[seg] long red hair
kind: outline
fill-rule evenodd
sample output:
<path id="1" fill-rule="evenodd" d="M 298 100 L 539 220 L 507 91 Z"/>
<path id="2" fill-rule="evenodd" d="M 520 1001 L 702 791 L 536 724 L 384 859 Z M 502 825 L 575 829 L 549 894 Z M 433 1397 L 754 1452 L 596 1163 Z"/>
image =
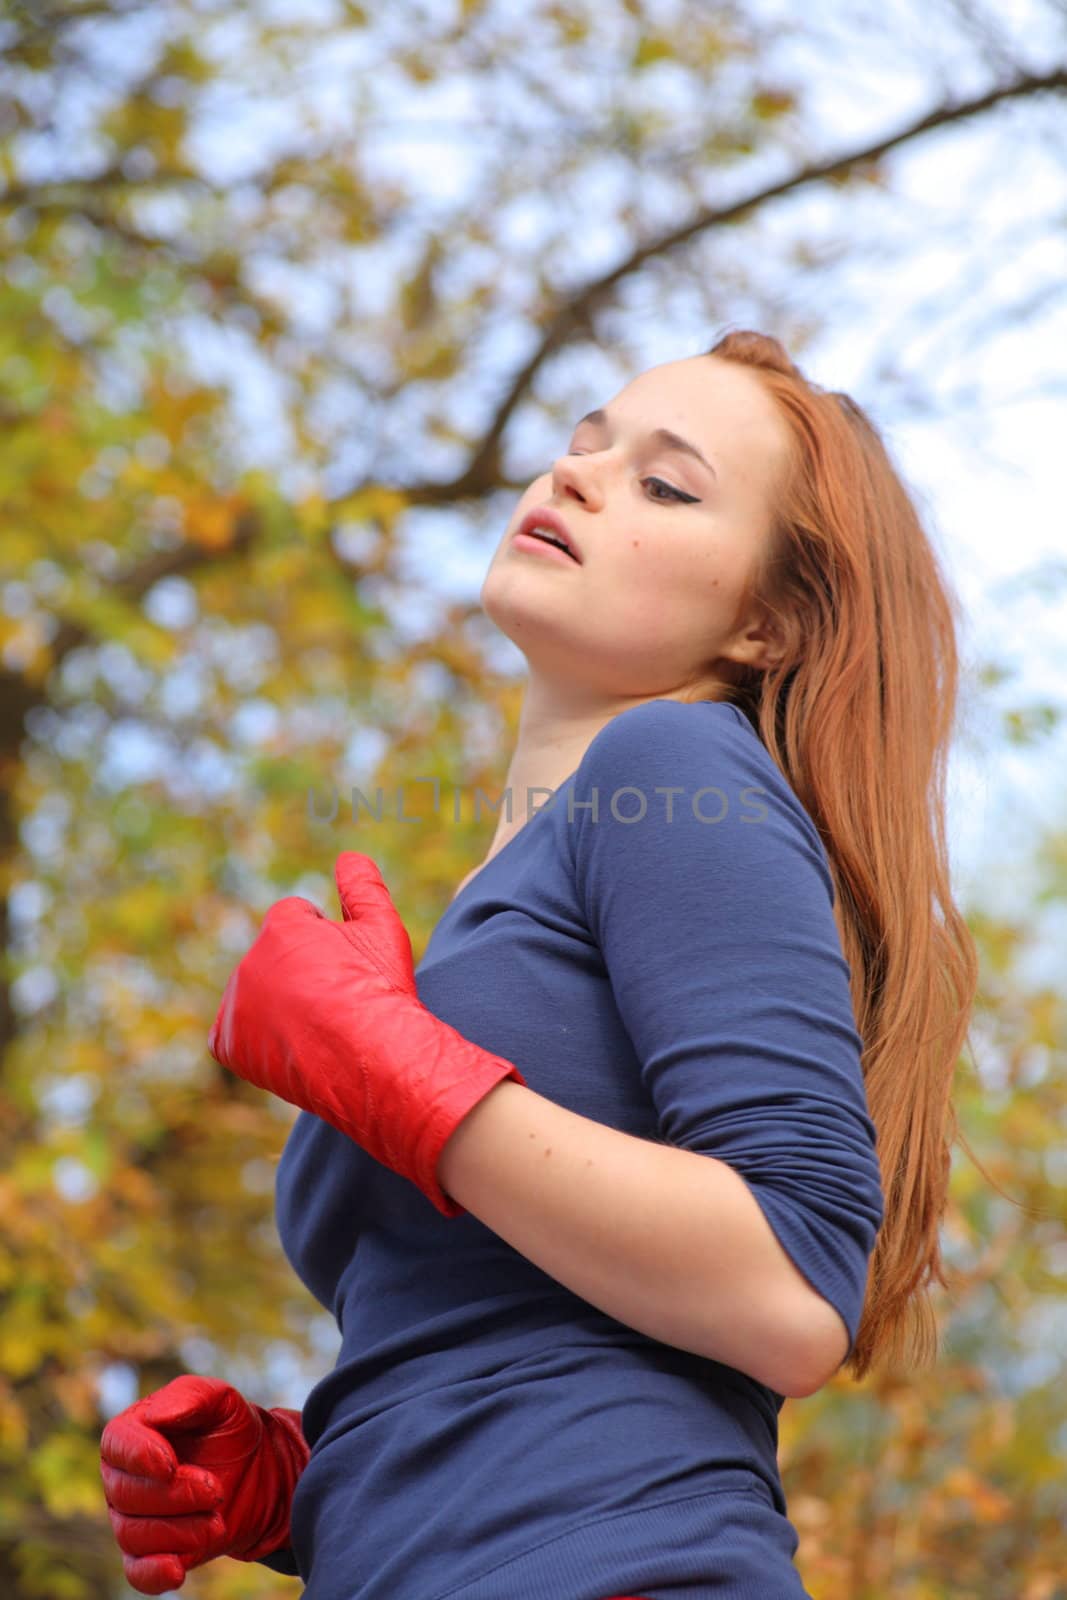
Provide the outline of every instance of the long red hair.
<path id="1" fill-rule="evenodd" d="M 945 829 L 945 783 L 948 748 L 955 724 L 959 663 L 956 634 L 959 606 L 902 481 L 869 417 L 847 395 L 827 391 L 807 380 L 777 340 L 752 331 L 731 331 L 704 353 L 749 367 L 777 402 L 793 440 L 772 534 L 738 611 L 762 602 L 785 649 L 765 671 L 720 661 L 713 698 L 730 698 L 745 712 L 820 831 L 835 882 L 837 927 L 851 971 L 851 993 L 885 1194 L 885 1216 L 872 1256 L 864 1312 L 846 1369 L 858 1380 L 883 1357 L 892 1366 L 929 1365 L 938 1354 L 937 1324 L 927 1288 L 934 1279 L 945 1286 L 938 1231 L 947 1204 L 951 1146 L 959 1132 L 950 1092 L 978 986 L 977 946 L 952 896 Z"/>

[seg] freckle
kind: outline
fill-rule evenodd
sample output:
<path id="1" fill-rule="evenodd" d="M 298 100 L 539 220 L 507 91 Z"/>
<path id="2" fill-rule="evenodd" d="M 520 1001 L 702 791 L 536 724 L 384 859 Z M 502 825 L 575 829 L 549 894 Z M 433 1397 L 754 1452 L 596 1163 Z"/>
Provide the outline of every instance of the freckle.
<path id="1" fill-rule="evenodd" d="M 546 1157 L 550 1156 L 551 1152 L 551 1148 L 547 1146 L 544 1152 L 544 1156 Z"/>

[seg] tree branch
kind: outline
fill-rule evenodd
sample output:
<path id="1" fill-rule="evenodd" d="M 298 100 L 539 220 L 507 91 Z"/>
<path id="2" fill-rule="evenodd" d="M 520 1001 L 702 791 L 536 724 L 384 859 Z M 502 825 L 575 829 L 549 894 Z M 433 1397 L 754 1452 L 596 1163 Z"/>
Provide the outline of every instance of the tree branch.
<path id="1" fill-rule="evenodd" d="M 76 200 L 88 195 L 116 193 L 122 196 L 138 192 L 153 192 L 169 188 L 190 187 L 218 196 L 222 191 L 205 177 L 192 171 L 161 171 L 141 177 L 128 177 L 119 167 L 111 166 L 89 175 L 76 175 L 45 179 L 37 182 L 22 180 L 8 183 L 0 191 L 0 206 L 11 207 L 31 204 L 39 209 L 55 205 L 77 210 Z"/>
<path id="2" fill-rule="evenodd" d="M 762 204 L 817 183 L 841 177 L 934 130 L 972 119 L 1010 100 L 1067 89 L 1067 68 L 1041 74 L 1026 74 L 994 87 L 980 95 L 953 103 L 944 103 L 887 135 L 837 156 L 805 165 L 779 181 L 763 185 L 724 206 L 703 208 L 683 226 L 638 247 L 611 271 L 592 282 L 560 306 L 545 329 L 540 344 L 513 379 L 472 459 L 463 473 L 450 483 L 423 483 L 402 487 L 408 503 L 438 505 L 480 495 L 500 485 L 500 446 L 507 425 L 543 363 L 577 331 L 590 325 L 591 315 L 621 283 L 655 257 L 665 255 L 713 227 L 737 221 Z"/>

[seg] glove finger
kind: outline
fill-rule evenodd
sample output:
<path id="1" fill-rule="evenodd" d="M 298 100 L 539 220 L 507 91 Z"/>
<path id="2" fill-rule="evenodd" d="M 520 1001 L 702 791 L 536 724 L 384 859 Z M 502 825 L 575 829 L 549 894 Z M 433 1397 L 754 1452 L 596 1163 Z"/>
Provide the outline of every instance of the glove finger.
<path id="1" fill-rule="evenodd" d="M 287 936 L 293 928 L 307 931 L 314 922 L 328 922 L 323 913 L 308 900 L 298 896 L 291 896 L 274 903 L 267 911 L 254 944 L 230 974 L 207 1039 L 208 1052 L 223 1066 L 234 1070 L 234 1046 L 237 1034 L 236 1020 L 240 1002 L 245 1001 L 241 1009 L 247 1009 L 247 1000 L 241 993 L 243 968 L 246 975 L 245 986 L 251 981 L 254 990 L 258 985 L 258 980 L 248 980 L 246 966 L 253 951 L 267 939 L 267 950 L 280 943 L 283 949 L 290 947 L 293 940 Z"/>
<path id="2" fill-rule="evenodd" d="M 174 1554 L 142 1559 L 130 1557 L 123 1558 L 124 1575 L 129 1586 L 142 1594 L 159 1595 L 180 1588 L 184 1581 L 187 1569 L 182 1561 Z"/>
<path id="3" fill-rule="evenodd" d="M 325 921 L 329 920 L 319 908 L 306 898 L 298 896 L 288 896 L 276 902 L 269 907 L 264 917 L 258 937 L 262 936 L 267 929 L 304 923 L 314 920 Z"/>
<path id="4" fill-rule="evenodd" d="M 153 1477 L 168 1482 L 178 1467 L 178 1457 L 167 1439 L 142 1423 L 138 1417 L 123 1413 L 109 1421 L 102 1434 L 100 1449 L 102 1462 L 136 1476 Z"/>
<path id="5" fill-rule="evenodd" d="M 190 1556 L 199 1561 L 209 1559 L 223 1549 L 227 1535 L 226 1525 L 220 1513 L 187 1515 L 172 1518 L 151 1516 L 126 1516 L 109 1508 L 109 1517 L 116 1540 L 124 1554 L 136 1558 L 171 1555 L 177 1557 Z"/>
<path id="6" fill-rule="evenodd" d="M 115 1511 L 126 1515 L 159 1516 L 183 1515 L 198 1512 L 209 1513 L 221 1504 L 224 1497 L 221 1485 L 215 1475 L 194 1467 L 182 1465 L 171 1480 L 165 1482 L 149 1477 L 135 1475 L 115 1468 L 107 1463 L 102 1463 L 101 1468 L 106 1501 Z"/>
<path id="7" fill-rule="evenodd" d="M 240 962 L 229 976 L 208 1036 L 208 1048 L 211 1055 L 224 1067 L 231 1067 L 235 1027 L 235 1008 L 240 969 Z"/>

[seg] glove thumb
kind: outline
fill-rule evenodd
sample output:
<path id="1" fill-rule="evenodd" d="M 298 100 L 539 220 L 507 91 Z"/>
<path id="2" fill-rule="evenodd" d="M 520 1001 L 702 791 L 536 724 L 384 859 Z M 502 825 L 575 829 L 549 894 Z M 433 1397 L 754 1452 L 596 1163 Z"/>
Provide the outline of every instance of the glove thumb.
<path id="1" fill-rule="evenodd" d="M 206 1379 L 190 1374 L 174 1380 L 150 1395 L 141 1403 L 140 1416 L 143 1422 L 155 1428 L 173 1427 L 190 1428 L 216 1421 L 224 1414 L 231 1390 L 222 1380 Z"/>
<path id="2" fill-rule="evenodd" d="M 335 864 L 335 879 L 345 925 L 354 925 L 372 938 L 374 957 L 380 969 L 401 989 L 410 992 L 415 990 L 412 947 L 409 935 L 392 901 L 379 869 L 373 859 L 362 853 L 349 851 L 340 853 Z"/>

